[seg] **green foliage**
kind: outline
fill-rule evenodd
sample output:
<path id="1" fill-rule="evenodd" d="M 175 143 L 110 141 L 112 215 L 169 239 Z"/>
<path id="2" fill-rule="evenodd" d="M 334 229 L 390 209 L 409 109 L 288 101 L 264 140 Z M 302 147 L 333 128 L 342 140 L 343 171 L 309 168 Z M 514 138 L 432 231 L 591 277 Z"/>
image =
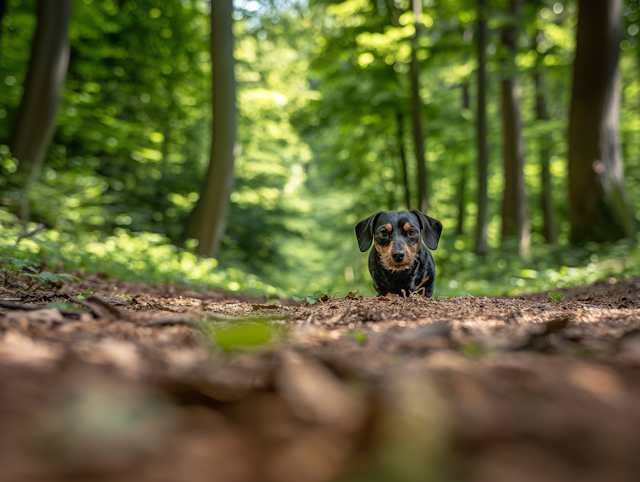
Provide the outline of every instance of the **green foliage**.
<path id="1" fill-rule="evenodd" d="M 222 325 L 218 322 L 205 322 L 199 328 L 202 334 L 219 349 L 226 353 L 231 353 L 244 350 L 248 348 L 263 345 L 268 343 L 276 338 L 282 330 L 271 323 L 270 320 L 258 318 L 259 319 L 241 320 L 228 324 Z"/>
<path id="2" fill-rule="evenodd" d="M 565 299 L 565 296 L 561 293 L 559 293 L 549 292 L 552 302 L 557 302 L 561 301 Z"/>
<path id="3" fill-rule="evenodd" d="M 36 278 L 45 282 L 63 282 L 73 276 L 66 274 L 54 274 L 50 271 L 75 270 L 80 272 L 103 273 L 128 281 L 152 284 L 165 283 L 176 283 L 190 285 L 197 289 L 217 288 L 229 291 L 247 291 L 260 294 L 266 291 L 272 294 L 281 293 L 275 287 L 265 284 L 256 277 L 232 268 L 221 269 L 215 259 L 198 257 L 187 250 L 175 248 L 165 236 L 151 233 L 139 233 L 132 235 L 122 231 L 111 236 L 101 237 L 94 233 L 80 233 L 74 236 L 53 230 L 42 230 L 30 238 L 15 242 L 23 228 L 13 217 L 0 209 L 0 260 L 6 284 L 27 270 Z M 47 266 L 49 270 L 43 273 L 36 268 L 40 266 Z"/>
<path id="4" fill-rule="evenodd" d="M 44 271 L 40 272 L 35 269 L 30 267 L 31 268 L 26 268 L 32 273 L 21 273 L 20 277 L 21 276 L 27 277 L 33 279 L 29 287 L 33 286 L 34 282 L 39 282 L 41 287 L 48 287 L 50 283 L 54 284 L 58 283 L 67 284 L 65 279 L 72 279 L 82 283 L 81 279 L 68 274 L 62 273 L 57 274 L 49 272 Z"/>
<path id="5" fill-rule="evenodd" d="M 324 301 L 328 300 L 329 296 L 319 290 L 310 295 L 300 297 L 296 296 L 291 297 L 296 301 L 301 302 L 306 301 L 311 305 L 315 304 L 318 300 Z"/>

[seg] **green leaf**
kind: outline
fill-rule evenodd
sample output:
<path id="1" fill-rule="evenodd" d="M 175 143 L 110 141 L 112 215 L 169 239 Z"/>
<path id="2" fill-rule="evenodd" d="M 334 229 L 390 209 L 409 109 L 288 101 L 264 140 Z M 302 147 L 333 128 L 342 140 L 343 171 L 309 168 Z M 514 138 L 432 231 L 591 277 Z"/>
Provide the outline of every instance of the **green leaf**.
<path id="1" fill-rule="evenodd" d="M 51 302 L 47 304 L 47 307 L 52 308 L 56 308 L 60 310 L 76 309 L 75 308 L 75 307 L 72 303 L 68 302 Z"/>
<path id="2" fill-rule="evenodd" d="M 470 340 L 461 346 L 461 350 L 467 357 L 474 358 L 479 357 L 482 353 L 482 349 L 480 345 L 474 340 Z"/>
<path id="3" fill-rule="evenodd" d="M 325 301 L 330 297 L 323 292 L 318 290 L 312 294 L 301 297 L 293 296 L 291 297 L 296 301 L 301 302 L 305 300 L 311 305 L 315 304 L 318 300 Z"/>
<path id="4" fill-rule="evenodd" d="M 94 291 L 88 288 L 87 288 L 86 292 L 89 294 L 94 294 Z"/>
<path id="5" fill-rule="evenodd" d="M 351 330 L 347 333 L 347 337 L 348 337 L 360 343 L 360 344 L 364 344 L 366 342 L 367 338 L 366 334 L 360 331 L 356 330 Z"/>
<path id="6" fill-rule="evenodd" d="M 44 272 L 40 273 L 39 278 L 42 281 L 47 281 L 56 283 L 62 281 L 61 278 L 57 275 L 53 273 L 47 272 Z"/>
<path id="7" fill-rule="evenodd" d="M 79 308 L 74 305 L 70 302 L 51 302 L 47 304 L 47 307 L 52 308 L 56 308 L 60 310 L 72 310 L 85 312 L 89 312 L 89 310 L 84 308 Z"/>
<path id="8" fill-rule="evenodd" d="M 244 346 L 253 346 L 267 343 L 271 338 L 271 325 L 266 321 L 247 321 L 235 324 L 229 327 L 215 330 L 213 336 L 216 343 L 224 352 L 229 352 Z"/>
<path id="9" fill-rule="evenodd" d="M 128 300 L 132 300 L 132 297 L 131 297 L 124 295 L 123 294 L 122 298 Z"/>
<path id="10" fill-rule="evenodd" d="M 561 293 L 555 293 L 549 292 L 549 294 L 552 300 L 552 302 L 557 302 L 561 301 L 565 299 L 565 296 Z"/>
<path id="11" fill-rule="evenodd" d="M 85 298 L 85 296 L 81 295 L 77 295 L 77 298 L 81 300 L 84 300 Z"/>
<path id="12" fill-rule="evenodd" d="M 65 273 L 58 274 L 59 278 L 72 279 L 78 282 L 82 282 L 82 279 L 79 278 Z"/>

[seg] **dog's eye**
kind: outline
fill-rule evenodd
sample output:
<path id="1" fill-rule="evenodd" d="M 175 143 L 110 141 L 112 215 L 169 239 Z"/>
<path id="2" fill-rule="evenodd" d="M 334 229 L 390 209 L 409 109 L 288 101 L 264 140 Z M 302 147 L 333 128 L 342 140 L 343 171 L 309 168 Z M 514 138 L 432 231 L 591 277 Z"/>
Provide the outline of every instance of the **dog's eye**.
<path id="1" fill-rule="evenodd" d="M 384 230 L 380 231 L 379 235 L 382 237 L 384 237 L 388 236 L 388 231 Z"/>
<path id="2" fill-rule="evenodd" d="M 407 233 L 411 236 L 417 235 L 415 234 L 417 233 L 416 230 L 412 229 Z"/>

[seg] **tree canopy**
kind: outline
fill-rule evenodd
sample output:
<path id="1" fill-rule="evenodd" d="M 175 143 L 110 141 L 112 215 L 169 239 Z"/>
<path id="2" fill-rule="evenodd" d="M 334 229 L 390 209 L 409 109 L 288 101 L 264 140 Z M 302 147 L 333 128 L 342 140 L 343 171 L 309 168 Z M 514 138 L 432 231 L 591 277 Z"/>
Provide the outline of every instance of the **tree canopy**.
<path id="1" fill-rule="evenodd" d="M 441 281 L 439 294 L 476 292 L 494 283 L 496 291 L 513 291 L 549 279 L 546 270 L 558 272 L 595 263 L 602 248 L 570 238 L 568 136 L 579 2 L 548 0 L 527 1 L 520 16 L 510 14 L 510 0 L 488 0 L 485 7 L 474 0 L 421 0 L 421 12 L 408 0 L 235 0 L 229 24 L 233 28 L 238 142 L 226 230 L 216 257 L 219 268 L 254 274 L 267 284 L 300 293 L 317 289 L 372 292 L 365 256 L 359 253 L 352 229 L 356 222 L 377 211 L 420 207 L 420 181 L 427 185 L 429 215 L 444 223 L 442 243 L 434 255 Z M 31 197 L 31 219 L 61 233 L 58 243 L 76 243 L 84 235 L 100 240 L 155 232 L 164 241 L 193 250 L 197 242 L 182 235 L 201 194 L 211 152 L 211 56 L 222 55 L 210 47 L 210 2 L 199 0 L 75 0 L 69 28 L 70 59 L 53 138 Z M 640 198 L 634 195 L 640 182 L 640 149 L 639 8 L 637 0 L 626 0 L 621 11 L 620 74 L 620 155 L 633 216 L 640 214 Z M 501 207 L 505 188 L 500 81 L 517 77 L 525 157 L 522 166 L 527 200 L 526 218 L 531 228 L 531 253 L 521 258 L 512 239 L 502 237 Z M 37 20 L 35 0 L 9 0 L 2 21 L 0 48 L 0 145 L 10 145 L 19 113 Z M 474 255 L 477 219 L 477 128 L 478 82 L 477 25 L 480 14 L 487 17 L 486 76 L 488 172 L 487 256 Z M 19 161 L 3 148 L 0 200 L 3 210 L 16 213 L 21 195 Z M 419 171 L 412 124 L 416 112 L 421 120 L 426 176 Z M 558 242 L 546 246 L 544 198 L 557 219 Z M 513 25 L 516 32 L 511 56 L 501 38 L 501 31 Z M 539 95 L 543 92 L 547 117 L 540 117 L 536 107 Z M 411 61 L 417 66 L 417 92 L 412 92 Z M 636 250 L 633 237 L 623 249 Z"/>

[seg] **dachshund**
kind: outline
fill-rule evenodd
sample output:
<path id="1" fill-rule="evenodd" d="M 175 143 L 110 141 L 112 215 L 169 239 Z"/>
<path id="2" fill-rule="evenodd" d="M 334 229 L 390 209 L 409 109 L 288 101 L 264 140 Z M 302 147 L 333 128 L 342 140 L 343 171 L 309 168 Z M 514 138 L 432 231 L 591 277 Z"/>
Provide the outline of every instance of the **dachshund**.
<path id="1" fill-rule="evenodd" d="M 433 296 L 435 277 L 435 266 L 433 257 L 427 247 L 432 250 L 437 249 L 442 230 L 442 223 L 416 210 L 380 211 L 357 223 L 355 229 L 359 247 L 361 252 L 366 252 L 373 242 L 374 248 L 370 252 L 368 265 L 375 289 L 379 296 L 390 294 L 402 295 L 403 290 L 406 295 L 420 290 L 427 297 Z"/>

